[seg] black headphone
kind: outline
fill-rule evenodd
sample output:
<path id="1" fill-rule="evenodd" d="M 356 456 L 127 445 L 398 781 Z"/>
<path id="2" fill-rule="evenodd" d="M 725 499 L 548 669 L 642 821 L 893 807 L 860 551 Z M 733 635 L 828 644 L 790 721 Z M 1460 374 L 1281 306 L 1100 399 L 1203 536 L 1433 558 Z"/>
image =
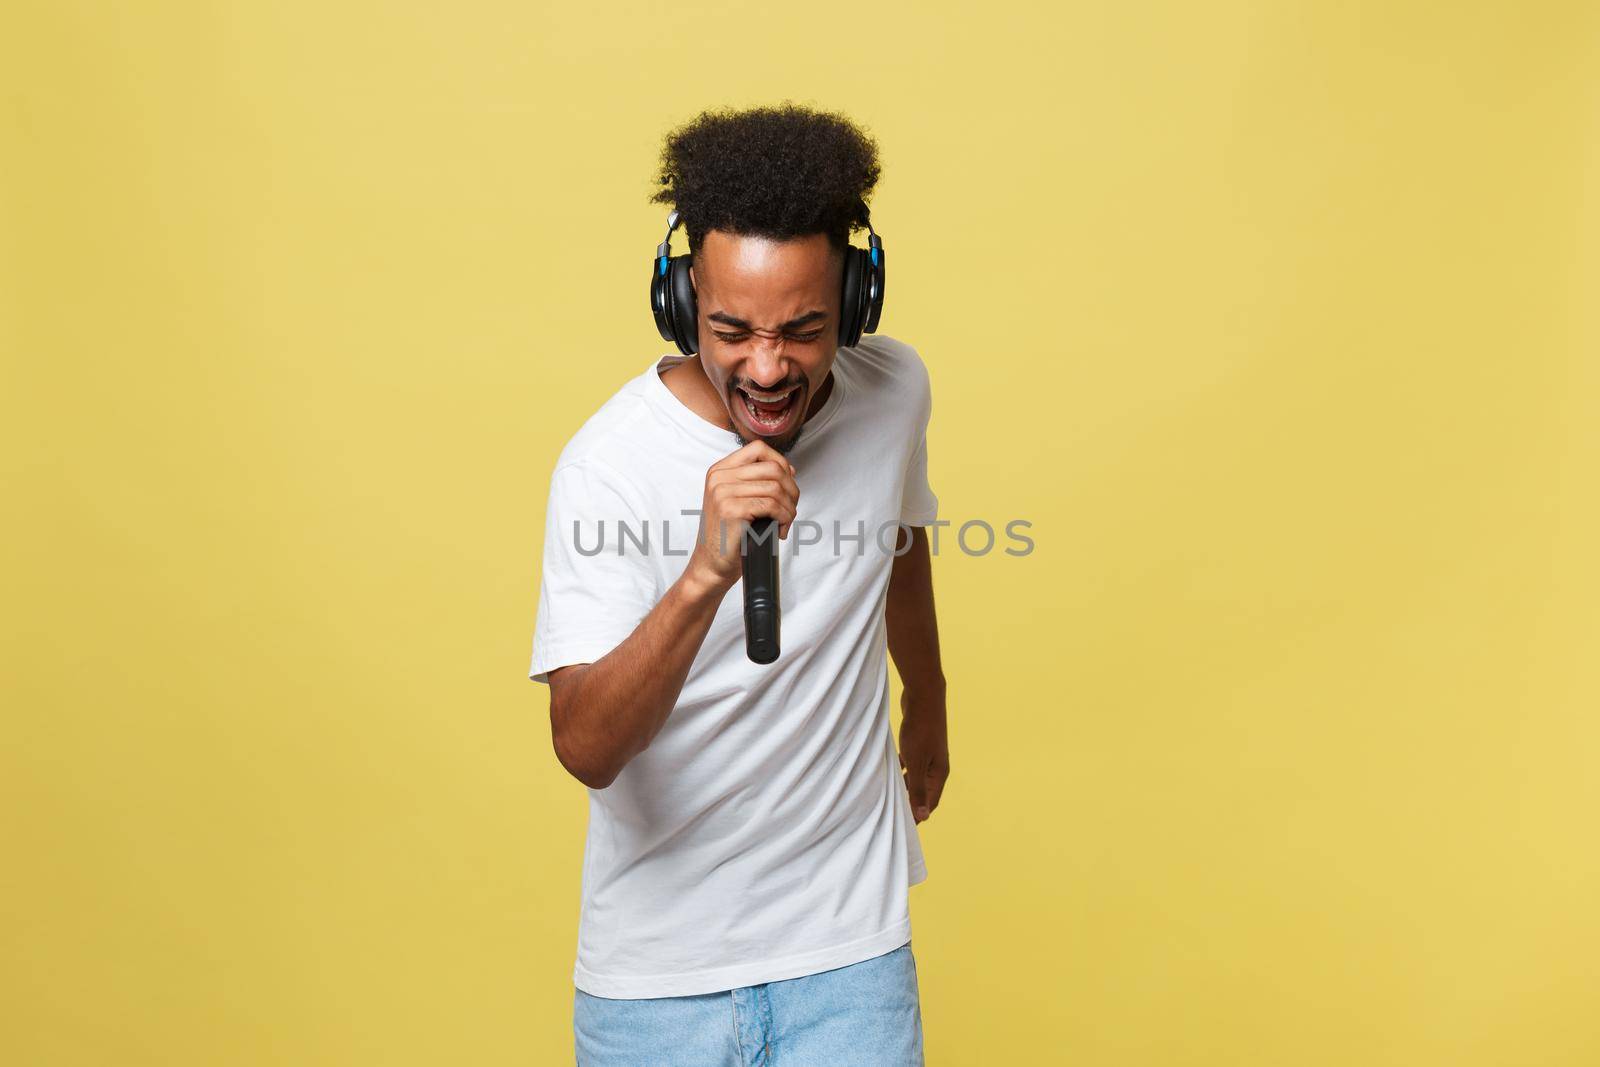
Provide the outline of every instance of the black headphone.
<path id="1" fill-rule="evenodd" d="M 681 353 L 691 356 L 698 351 L 698 320 L 694 288 L 690 278 L 691 254 L 672 256 L 669 250 L 671 235 L 679 222 L 679 213 L 675 210 L 668 215 L 666 236 L 658 246 L 652 268 L 650 299 L 656 326 L 662 338 L 674 342 Z M 875 332 L 883 307 L 885 278 L 885 257 L 881 239 L 874 231 L 868 217 L 869 247 L 846 247 L 839 331 L 839 346 L 848 347 L 857 345 L 863 332 Z"/>

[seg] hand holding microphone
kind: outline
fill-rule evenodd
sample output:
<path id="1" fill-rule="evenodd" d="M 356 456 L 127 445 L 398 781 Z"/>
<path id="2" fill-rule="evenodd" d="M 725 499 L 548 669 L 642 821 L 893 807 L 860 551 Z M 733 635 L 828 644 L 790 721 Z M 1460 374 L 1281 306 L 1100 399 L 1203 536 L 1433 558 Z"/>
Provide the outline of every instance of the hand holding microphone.
<path id="1" fill-rule="evenodd" d="M 777 656 L 778 606 L 777 540 L 786 536 L 795 516 L 799 494 L 793 465 L 771 446 L 758 438 L 715 463 L 706 474 L 699 535 L 688 565 L 715 589 L 724 592 L 745 577 L 747 649 L 753 662 L 769 663 Z M 773 533 L 768 523 L 756 525 L 763 518 L 777 529 Z"/>

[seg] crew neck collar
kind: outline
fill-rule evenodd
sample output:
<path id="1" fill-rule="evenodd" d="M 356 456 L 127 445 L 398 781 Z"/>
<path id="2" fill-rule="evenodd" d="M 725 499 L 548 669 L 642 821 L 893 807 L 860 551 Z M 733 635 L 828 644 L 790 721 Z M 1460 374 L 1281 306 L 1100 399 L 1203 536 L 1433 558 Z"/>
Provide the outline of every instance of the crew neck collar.
<path id="1" fill-rule="evenodd" d="M 693 437 L 725 452 L 732 451 L 738 444 L 731 430 L 715 425 L 690 408 L 667 387 L 660 372 L 698 357 L 691 355 L 669 354 L 653 360 L 645 374 L 647 394 L 659 410 Z M 816 414 L 804 422 L 793 451 L 805 450 L 806 443 L 833 420 L 847 390 L 846 349 L 840 348 L 831 369 L 832 385 L 828 397 Z"/>

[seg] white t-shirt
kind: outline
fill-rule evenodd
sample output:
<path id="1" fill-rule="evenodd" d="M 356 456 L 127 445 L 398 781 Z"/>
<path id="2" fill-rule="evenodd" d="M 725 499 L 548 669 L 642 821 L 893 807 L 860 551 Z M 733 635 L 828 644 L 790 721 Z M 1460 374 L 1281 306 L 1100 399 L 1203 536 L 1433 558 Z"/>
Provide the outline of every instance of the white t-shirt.
<path id="1" fill-rule="evenodd" d="M 899 526 L 932 523 L 938 506 L 926 476 L 926 428 L 932 404 L 927 370 L 912 346 L 872 334 L 837 354 L 831 392 L 788 454 L 800 491 L 796 521 L 779 545 L 780 657 L 765 667 L 746 658 L 741 585 L 726 594 L 665 726 L 605 790 L 591 789 L 574 985 L 595 996 L 628 999 L 700 994 L 806 975 L 872 958 L 910 940 L 907 889 L 927 876 L 890 725 L 885 605 Z M 596 661 L 623 641 L 684 571 L 696 535 L 707 468 L 740 446 L 736 438 L 683 405 L 658 372 L 691 356 L 655 359 L 590 417 L 562 451 L 552 476 L 530 677 L 541 682 L 557 666 Z"/>

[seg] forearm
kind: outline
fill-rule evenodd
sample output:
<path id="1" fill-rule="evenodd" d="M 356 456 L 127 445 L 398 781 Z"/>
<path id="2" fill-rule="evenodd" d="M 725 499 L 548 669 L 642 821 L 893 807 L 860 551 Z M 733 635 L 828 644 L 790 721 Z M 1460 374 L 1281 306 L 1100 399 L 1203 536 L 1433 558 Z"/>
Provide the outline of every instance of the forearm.
<path id="1" fill-rule="evenodd" d="M 716 589 L 687 570 L 621 644 L 597 661 L 552 672 L 550 709 L 553 738 L 558 758 L 573 775 L 593 788 L 606 788 L 629 761 L 646 749 L 665 723 L 678 698 L 691 665 L 704 640 L 726 589 Z"/>
<path id="2" fill-rule="evenodd" d="M 889 651 L 908 694 L 941 698 L 945 689 L 932 587 L 931 560 L 925 528 L 911 527 L 911 547 L 894 560 L 886 604 L 886 623 Z"/>

